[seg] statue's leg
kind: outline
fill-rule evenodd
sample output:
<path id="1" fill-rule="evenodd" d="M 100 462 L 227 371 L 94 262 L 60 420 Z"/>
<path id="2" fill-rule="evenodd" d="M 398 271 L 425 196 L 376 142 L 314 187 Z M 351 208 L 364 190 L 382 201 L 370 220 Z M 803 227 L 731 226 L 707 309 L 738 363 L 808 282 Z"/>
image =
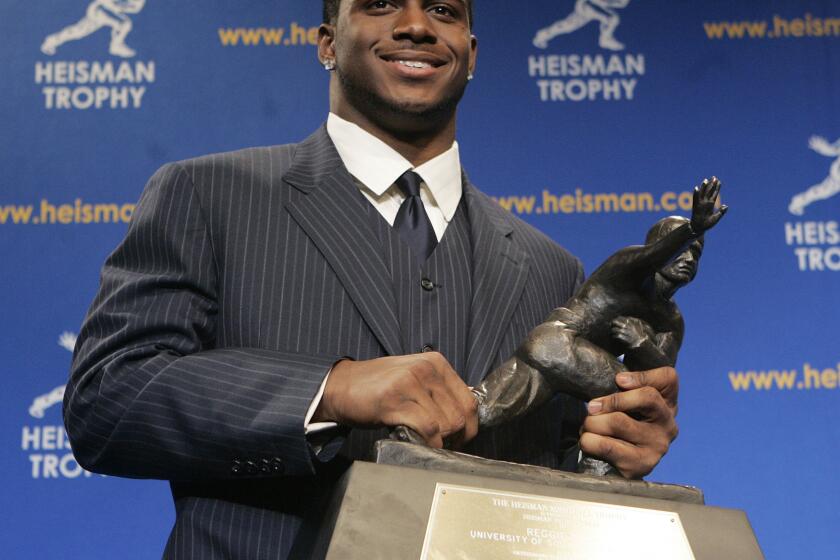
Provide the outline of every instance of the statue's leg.
<path id="1" fill-rule="evenodd" d="M 526 341 L 517 351 L 518 357 L 543 374 L 555 392 L 564 392 L 586 401 L 618 391 L 614 376 L 621 371 L 626 371 L 626 367 L 607 351 L 580 337 L 577 332 L 561 321 L 547 321 L 533 330 Z"/>
<path id="2" fill-rule="evenodd" d="M 491 427 L 509 421 L 530 411 L 549 400 L 556 392 L 564 392 L 586 401 L 618 391 L 615 381 L 615 374 L 627 370 L 625 366 L 609 353 L 579 336 L 577 332 L 558 319 L 562 314 L 569 314 L 568 310 L 558 309 L 550 315 L 548 320 L 534 329 L 512 358 L 491 373 L 473 390 L 479 402 L 478 413 L 481 428 Z M 600 476 L 618 474 L 612 466 L 600 460 L 583 455 L 579 463 L 579 472 Z"/>
<path id="3" fill-rule="evenodd" d="M 527 342 L 517 352 L 533 366 L 541 371 L 554 390 L 570 394 L 586 401 L 619 391 L 615 381 L 615 374 L 626 370 L 625 366 L 609 353 L 596 345 L 578 336 L 577 332 L 567 327 L 565 323 L 556 320 L 546 322 L 532 331 Z M 578 465 L 578 472 L 595 476 L 615 476 L 619 474 L 611 464 L 583 454 Z M 567 313 L 561 309 L 560 314 Z"/>
<path id="4" fill-rule="evenodd" d="M 627 369 L 608 353 L 580 337 L 562 321 L 549 320 L 534 329 L 512 358 L 488 375 L 474 391 L 479 401 L 479 422 L 482 427 L 498 425 L 526 413 L 547 401 L 559 391 L 586 400 L 612 393 L 618 390 L 615 384 L 615 374 Z"/>
<path id="5" fill-rule="evenodd" d="M 488 375 L 473 391 L 479 403 L 478 410 L 479 426 L 483 428 L 495 426 L 517 417 L 535 408 L 550 399 L 554 394 L 552 387 L 540 372 L 516 356 L 514 356 Z"/>

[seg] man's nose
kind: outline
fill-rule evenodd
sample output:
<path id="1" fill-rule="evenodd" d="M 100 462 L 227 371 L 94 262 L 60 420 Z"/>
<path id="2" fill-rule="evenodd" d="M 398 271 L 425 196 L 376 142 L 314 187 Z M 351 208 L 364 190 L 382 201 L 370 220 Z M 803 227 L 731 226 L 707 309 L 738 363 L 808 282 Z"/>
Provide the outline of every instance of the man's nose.
<path id="1" fill-rule="evenodd" d="M 435 43 L 437 39 L 428 14 L 423 7 L 422 0 L 407 0 L 400 11 L 399 16 L 393 31 L 393 35 L 395 40 L 403 39 L 407 38 L 416 43 Z"/>

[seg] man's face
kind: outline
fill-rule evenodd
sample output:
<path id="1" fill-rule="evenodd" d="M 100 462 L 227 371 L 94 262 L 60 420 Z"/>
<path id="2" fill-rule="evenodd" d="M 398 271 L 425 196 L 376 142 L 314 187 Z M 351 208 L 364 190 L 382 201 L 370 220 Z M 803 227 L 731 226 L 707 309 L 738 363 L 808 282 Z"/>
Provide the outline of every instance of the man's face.
<path id="1" fill-rule="evenodd" d="M 680 254 L 672 261 L 660 270 L 660 274 L 678 286 L 682 286 L 692 281 L 696 275 L 704 243 L 703 238 L 699 238 L 690 244 L 687 249 Z"/>
<path id="2" fill-rule="evenodd" d="M 374 121 L 381 115 L 391 119 L 394 115 L 415 116 L 452 116 L 466 86 L 468 74 L 475 65 L 476 42 L 470 31 L 465 0 L 342 0 L 332 38 L 322 29 L 322 39 L 319 48 L 320 59 L 335 58 L 339 86 L 333 89 L 334 102 L 340 107 L 347 106 Z"/>

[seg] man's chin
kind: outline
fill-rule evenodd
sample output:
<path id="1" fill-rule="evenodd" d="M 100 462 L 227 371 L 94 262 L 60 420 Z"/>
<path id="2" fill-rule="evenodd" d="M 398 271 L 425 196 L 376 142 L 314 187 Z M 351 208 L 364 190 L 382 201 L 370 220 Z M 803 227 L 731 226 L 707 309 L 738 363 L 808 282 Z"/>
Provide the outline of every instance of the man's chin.
<path id="1" fill-rule="evenodd" d="M 400 100 L 394 100 L 388 103 L 384 103 L 392 112 L 415 116 L 426 116 L 445 113 L 456 104 L 440 102 L 434 103 L 418 100 L 410 100 L 402 99 Z"/>
<path id="2" fill-rule="evenodd" d="M 366 107 L 376 111 L 382 116 L 387 116 L 391 118 L 420 119 L 431 121 L 436 121 L 440 119 L 449 119 L 454 114 L 458 104 L 463 95 L 466 86 L 458 91 L 450 92 L 448 96 L 434 99 L 421 98 L 416 96 L 412 97 L 409 91 L 404 97 L 384 96 L 377 92 L 364 87 L 358 86 L 352 81 L 339 74 L 345 91 L 357 107 Z"/>

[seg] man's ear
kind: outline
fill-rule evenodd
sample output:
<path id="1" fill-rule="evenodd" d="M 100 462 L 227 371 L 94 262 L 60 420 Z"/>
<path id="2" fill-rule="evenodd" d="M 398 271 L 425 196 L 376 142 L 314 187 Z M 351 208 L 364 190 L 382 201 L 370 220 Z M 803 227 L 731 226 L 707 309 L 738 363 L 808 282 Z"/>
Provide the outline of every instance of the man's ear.
<path id="1" fill-rule="evenodd" d="M 478 49 L 478 41 L 476 35 L 470 35 L 470 46 L 471 50 L 470 57 L 470 69 L 469 67 L 470 74 L 474 74 L 476 69 Z"/>
<path id="2" fill-rule="evenodd" d="M 322 23 L 318 30 L 318 58 L 322 65 L 327 61 L 335 61 L 336 56 L 335 51 L 335 26 L 331 24 Z"/>

